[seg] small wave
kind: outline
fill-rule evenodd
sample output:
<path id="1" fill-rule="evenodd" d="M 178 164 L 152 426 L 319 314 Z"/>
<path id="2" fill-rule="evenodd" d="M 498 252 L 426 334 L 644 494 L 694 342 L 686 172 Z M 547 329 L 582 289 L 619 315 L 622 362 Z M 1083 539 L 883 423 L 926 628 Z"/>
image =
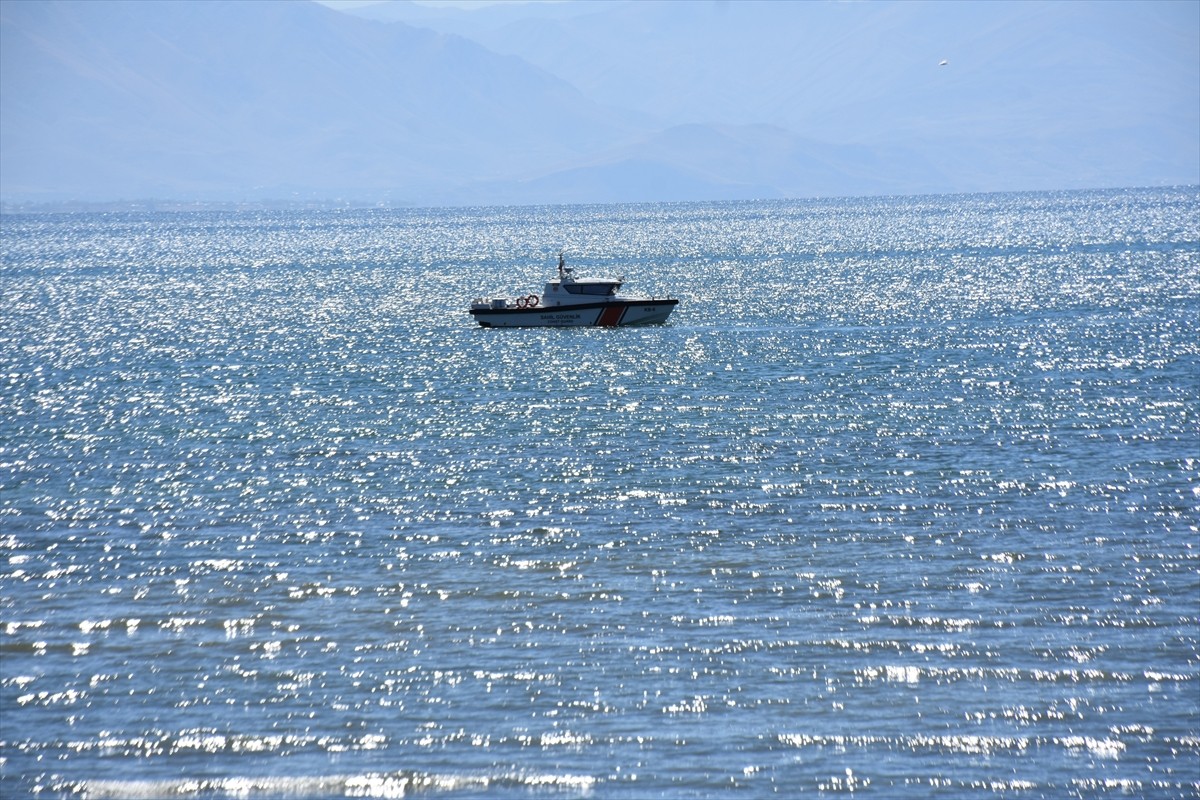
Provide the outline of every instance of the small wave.
<path id="1" fill-rule="evenodd" d="M 1058 737 L 1028 736 L 990 736 L 970 734 L 960 735 L 917 734 L 900 736 L 792 734 L 778 734 L 777 739 L 781 745 L 797 748 L 821 748 L 874 747 L 883 746 L 892 749 L 916 751 L 929 751 L 950 754 L 989 755 L 1002 752 L 1023 752 L 1035 748 L 1054 746 L 1070 751 L 1086 751 L 1098 758 L 1117 760 L 1124 754 L 1127 744 L 1116 738 L 1100 738 L 1080 736 Z"/>
<path id="2" fill-rule="evenodd" d="M 67 790 L 89 800 L 157 800 L 164 797 L 273 798 L 282 796 L 295 799 L 340 797 L 393 799 L 415 795 L 451 792 L 484 792 L 505 787 L 557 791 L 567 796 L 588 796 L 597 781 L 589 776 L 535 773 L 531 774 L 517 773 L 494 775 L 437 775 L 400 771 L 384 773 L 368 773 L 359 775 L 231 777 L 211 779 L 133 780 L 87 780 L 53 788 L 53 791 Z"/>

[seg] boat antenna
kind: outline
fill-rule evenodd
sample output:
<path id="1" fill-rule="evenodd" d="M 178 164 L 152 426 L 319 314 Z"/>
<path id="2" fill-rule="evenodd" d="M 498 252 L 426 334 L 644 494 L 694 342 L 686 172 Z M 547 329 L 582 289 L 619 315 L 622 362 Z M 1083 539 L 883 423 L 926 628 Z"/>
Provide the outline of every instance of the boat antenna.
<path id="1" fill-rule="evenodd" d="M 563 275 L 565 263 L 563 252 L 560 248 L 559 256 L 558 271 L 561 279 Z"/>

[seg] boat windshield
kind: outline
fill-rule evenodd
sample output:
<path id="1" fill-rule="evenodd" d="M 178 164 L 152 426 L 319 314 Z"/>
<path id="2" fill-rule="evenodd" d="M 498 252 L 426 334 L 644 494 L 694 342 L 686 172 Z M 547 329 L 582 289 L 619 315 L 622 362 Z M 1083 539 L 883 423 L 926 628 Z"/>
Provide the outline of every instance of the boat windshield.
<path id="1" fill-rule="evenodd" d="M 620 284 L 616 282 L 588 282 L 586 283 L 569 283 L 562 286 L 570 294 L 597 295 L 605 296 L 615 294 Z"/>

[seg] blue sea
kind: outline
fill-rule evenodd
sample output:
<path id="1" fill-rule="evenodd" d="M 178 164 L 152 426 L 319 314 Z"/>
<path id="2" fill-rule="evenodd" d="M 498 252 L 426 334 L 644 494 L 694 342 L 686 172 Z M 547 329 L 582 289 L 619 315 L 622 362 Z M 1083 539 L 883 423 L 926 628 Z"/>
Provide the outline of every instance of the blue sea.
<path id="1" fill-rule="evenodd" d="M 1188 798 L 1200 796 L 1200 189 L 1194 188 L 735 203 L 496 208 L 89 213 L 4 215 L 0 272 L 0 796 L 7 798 L 707 798 L 711 797 Z M 539 292 L 562 250 L 582 275 L 625 275 L 628 290 L 682 300 L 666 326 L 612 329 L 479 329 L 466 311 L 473 297 Z"/>

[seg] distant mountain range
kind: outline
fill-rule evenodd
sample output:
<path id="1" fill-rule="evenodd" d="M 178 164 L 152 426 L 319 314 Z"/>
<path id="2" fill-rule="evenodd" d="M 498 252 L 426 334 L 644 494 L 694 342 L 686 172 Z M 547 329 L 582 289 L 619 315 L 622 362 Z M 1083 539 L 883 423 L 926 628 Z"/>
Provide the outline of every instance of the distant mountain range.
<path id="1" fill-rule="evenodd" d="M 7 202 L 165 198 L 187 201 L 326 200 L 419 205 L 745 199 L 1200 183 L 1200 3 L 829 3 L 738 0 L 506 3 L 469 11 L 396 0 L 342 11 L 313 2 L 61 0 L 0 3 L 0 198 Z"/>

